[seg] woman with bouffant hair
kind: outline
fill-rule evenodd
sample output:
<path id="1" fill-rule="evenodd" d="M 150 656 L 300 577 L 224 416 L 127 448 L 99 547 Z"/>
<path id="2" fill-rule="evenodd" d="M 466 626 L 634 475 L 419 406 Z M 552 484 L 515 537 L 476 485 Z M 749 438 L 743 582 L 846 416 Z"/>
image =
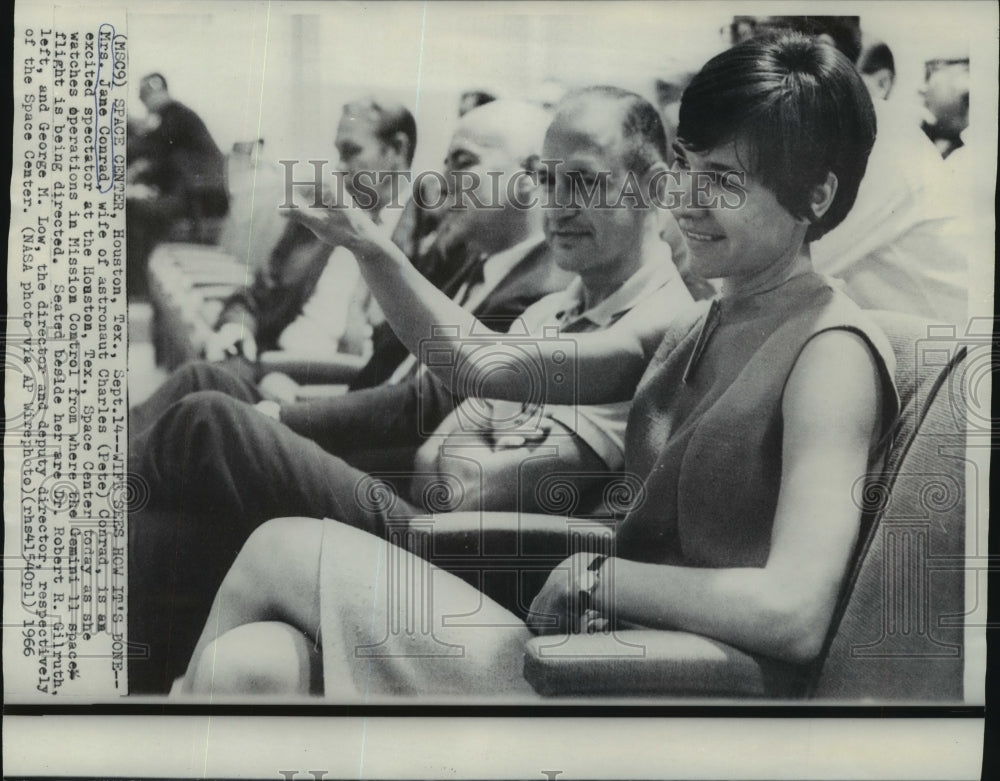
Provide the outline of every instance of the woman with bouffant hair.
<path id="1" fill-rule="evenodd" d="M 626 439 L 626 470 L 642 481 L 641 499 L 616 527 L 612 556 L 577 553 L 553 571 L 522 621 L 466 583 L 380 538 L 328 521 L 283 518 L 256 530 L 225 580 L 189 669 L 185 688 L 197 692 L 318 692 L 346 702 L 401 694 L 534 697 L 521 675 L 523 642 L 534 633 L 598 632 L 633 625 L 697 632 L 743 648 L 761 658 L 772 695 L 800 693 L 823 646 L 859 530 L 861 511 L 853 500 L 855 484 L 878 465 L 897 411 L 890 347 L 866 315 L 811 265 L 808 243 L 839 223 L 852 205 L 876 131 L 869 93 L 851 65 L 834 47 L 797 35 L 744 42 L 708 62 L 683 94 L 677 140 L 677 178 L 684 184 L 694 171 L 739 179 L 743 194 L 736 208 L 726 199 L 684 199 L 675 212 L 697 274 L 720 280 L 719 297 L 677 317 L 647 368 L 606 335 L 579 334 L 575 353 L 556 355 L 539 339 L 540 372 L 576 372 L 575 399 L 560 398 L 564 385 L 548 387 L 548 402 L 598 403 L 634 397 Z M 472 319 L 428 286 L 400 253 L 348 208 L 306 215 L 317 234 L 349 245 L 399 335 L 413 351 L 436 323 L 452 324 L 454 355 L 462 361 L 462 335 L 470 332 Z M 492 371 L 478 389 L 485 397 L 514 399 L 525 390 L 516 372 Z M 400 599 L 421 600 L 427 624 L 390 631 Z M 425 592 L 399 594 L 397 575 L 426 567 Z M 506 360 L 499 350 L 490 366 Z"/>

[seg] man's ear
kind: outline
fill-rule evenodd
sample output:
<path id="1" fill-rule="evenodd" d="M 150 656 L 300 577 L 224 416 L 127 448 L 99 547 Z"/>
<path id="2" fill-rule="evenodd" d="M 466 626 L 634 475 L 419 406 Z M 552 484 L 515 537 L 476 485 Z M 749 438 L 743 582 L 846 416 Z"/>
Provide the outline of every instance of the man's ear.
<path id="1" fill-rule="evenodd" d="M 537 154 L 533 154 L 521 161 L 520 165 L 522 170 L 529 174 L 526 176 L 517 176 L 515 181 L 517 189 L 517 194 L 519 199 L 523 196 L 529 196 L 538 184 L 538 175 L 541 156 Z"/>
<path id="2" fill-rule="evenodd" d="M 812 221 L 820 219 L 829 209 L 833 202 L 837 192 L 838 186 L 838 181 L 836 176 L 833 172 L 828 172 L 826 180 L 813 188 L 810 198 L 810 210 L 812 214 Z"/>
<path id="3" fill-rule="evenodd" d="M 889 98 L 894 82 L 894 75 L 888 68 L 883 68 L 876 72 L 875 77 L 880 96 L 885 100 Z"/>
<path id="4" fill-rule="evenodd" d="M 392 136 L 389 145 L 405 160 L 411 159 L 413 150 L 410 147 L 410 139 L 404 132 L 400 131 Z"/>

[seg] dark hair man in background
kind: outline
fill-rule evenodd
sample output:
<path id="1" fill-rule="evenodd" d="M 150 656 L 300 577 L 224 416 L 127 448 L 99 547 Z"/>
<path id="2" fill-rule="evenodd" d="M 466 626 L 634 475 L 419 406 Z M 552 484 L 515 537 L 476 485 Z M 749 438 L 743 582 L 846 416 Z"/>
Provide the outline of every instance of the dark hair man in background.
<path id="1" fill-rule="evenodd" d="M 857 68 L 874 100 L 888 100 L 894 84 L 896 75 L 894 58 L 891 50 L 885 42 L 877 41 L 863 48 L 857 64 Z"/>
<path id="2" fill-rule="evenodd" d="M 171 97 L 166 80 L 160 73 L 152 73 L 141 79 L 139 95 L 149 114 L 145 124 L 134 127 L 129 142 L 129 156 L 127 204 L 127 281 L 129 297 L 144 296 L 147 290 L 146 265 L 152 249 L 177 225 L 185 227 L 185 240 L 210 241 L 212 237 L 206 230 L 205 219 L 224 216 L 228 209 L 223 156 L 203 122 L 194 111 Z"/>

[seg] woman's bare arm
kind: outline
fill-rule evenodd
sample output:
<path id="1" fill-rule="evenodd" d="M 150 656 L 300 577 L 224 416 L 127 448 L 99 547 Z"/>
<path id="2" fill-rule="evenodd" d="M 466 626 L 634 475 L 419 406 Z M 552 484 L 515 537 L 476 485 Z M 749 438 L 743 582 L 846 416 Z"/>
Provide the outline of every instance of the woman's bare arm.
<path id="1" fill-rule="evenodd" d="M 551 333 L 510 336 L 489 330 L 425 279 L 388 237 L 382 235 L 363 211 L 352 208 L 306 208 L 291 212 L 326 242 L 345 246 L 354 253 L 368 285 L 398 337 L 420 359 L 431 350 L 440 362 L 427 362 L 428 368 L 449 384 L 456 375 L 475 378 L 475 382 L 462 384 L 462 391 L 485 397 L 518 401 L 541 400 L 550 403 L 604 403 L 630 399 L 662 332 L 638 332 L 631 326 L 641 314 L 634 311 L 611 328 L 598 332 L 553 338 Z M 536 378 L 526 383 L 526 372 Z"/>

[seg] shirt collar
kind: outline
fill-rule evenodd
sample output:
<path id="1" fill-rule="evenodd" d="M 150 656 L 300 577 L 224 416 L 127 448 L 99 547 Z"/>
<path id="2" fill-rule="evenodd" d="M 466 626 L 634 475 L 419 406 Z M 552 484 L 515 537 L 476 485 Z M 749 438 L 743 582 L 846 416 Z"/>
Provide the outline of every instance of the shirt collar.
<path id="1" fill-rule="evenodd" d="M 573 321 L 585 318 L 600 328 L 608 327 L 645 299 L 655 294 L 668 284 L 683 285 L 680 275 L 672 261 L 668 251 L 663 255 L 647 261 L 613 293 L 596 306 L 586 311 L 582 311 L 584 303 L 584 289 L 582 281 L 579 277 L 575 278 L 565 290 L 566 308 L 556 315 L 560 320 Z"/>

